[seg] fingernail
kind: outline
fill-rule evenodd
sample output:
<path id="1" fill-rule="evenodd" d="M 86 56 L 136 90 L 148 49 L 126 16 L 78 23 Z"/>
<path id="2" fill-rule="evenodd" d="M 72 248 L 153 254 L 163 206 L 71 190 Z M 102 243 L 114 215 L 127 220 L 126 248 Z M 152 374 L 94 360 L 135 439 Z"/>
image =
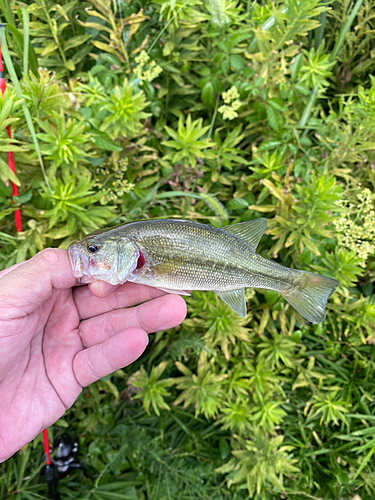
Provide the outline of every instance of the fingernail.
<path id="1" fill-rule="evenodd" d="M 99 288 L 100 294 L 104 296 L 109 294 L 115 287 L 115 286 L 103 281 L 100 281 L 99 284 Z"/>

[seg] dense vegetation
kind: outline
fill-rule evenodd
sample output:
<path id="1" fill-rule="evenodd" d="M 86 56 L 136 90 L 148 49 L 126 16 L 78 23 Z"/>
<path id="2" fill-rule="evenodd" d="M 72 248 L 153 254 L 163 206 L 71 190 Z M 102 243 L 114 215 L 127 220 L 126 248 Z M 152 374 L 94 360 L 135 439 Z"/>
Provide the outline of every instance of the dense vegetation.
<path id="1" fill-rule="evenodd" d="M 59 482 L 63 499 L 260 499 L 363 500 L 375 497 L 375 350 L 375 308 L 373 283 L 375 274 L 375 82 L 375 5 L 371 0 L 284 0 L 280 1 L 210 0 L 62 0 L 0 1 L 1 20 L 8 25 L 1 33 L 3 57 L 9 74 L 7 91 L 0 105 L 0 268 L 28 258 L 47 246 L 66 247 L 72 241 L 97 228 L 140 219 L 178 217 L 221 226 L 264 216 L 270 220 L 258 252 L 287 266 L 318 272 L 338 279 L 341 285 L 328 304 L 325 324 L 309 325 L 274 291 L 247 290 L 248 314 L 244 321 L 213 294 L 195 292 L 188 300 L 188 318 L 179 329 L 154 334 L 141 360 L 84 390 L 74 407 L 49 430 L 50 438 L 67 431 L 79 440 L 81 461 L 89 468 L 89 479 L 76 471 Z M 41 439 L 37 439 L 0 467 L 0 498 L 5 499 L 46 499 Z M 24 231 L 16 234 L 13 213 L 16 206 L 21 208 Z M 6 152 L 15 151 L 17 178 L 9 170 Z M 18 183 L 19 195 L 13 205 L 9 180 Z M 11 145 L 4 128 L 11 123 L 15 139 Z"/>

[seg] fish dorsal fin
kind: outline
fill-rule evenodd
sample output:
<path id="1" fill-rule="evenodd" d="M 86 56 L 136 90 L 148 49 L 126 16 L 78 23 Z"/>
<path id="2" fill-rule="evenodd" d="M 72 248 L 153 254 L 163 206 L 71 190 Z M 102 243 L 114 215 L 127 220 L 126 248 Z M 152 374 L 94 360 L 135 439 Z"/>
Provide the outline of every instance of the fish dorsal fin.
<path id="1" fill-rule="evenodd" d="M 244 288 L 229 291 L 225 291 L 215 292 L 223 301 L 237 313 L 241 316 L 245 317 L 247 311 L 244 292 Z"/>
<path id="2" fill-rule="evenodd" d="M 267 225 L 267 219 L 263 218 L 259 218 L 254 220 L 231 225 L 221 228 L 230 232 L 243 239 L 254 248 L 254 252 L 255 251 L 263 234 L 266 229 Z"/>

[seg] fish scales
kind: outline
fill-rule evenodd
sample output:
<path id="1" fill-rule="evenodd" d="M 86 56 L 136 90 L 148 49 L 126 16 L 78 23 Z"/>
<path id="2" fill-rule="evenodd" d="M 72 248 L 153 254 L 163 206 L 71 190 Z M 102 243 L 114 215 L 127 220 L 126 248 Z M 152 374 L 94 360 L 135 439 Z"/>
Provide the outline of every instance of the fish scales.
<path id="1" fill-rule="evenodd" d="M 140 283 L 167 288 L 226 291 L 241 287 L 259 287 L 262 283 L 266 288 L 276 286 L 284 290 L 290 288 L 291 280 L 285 273 L 291 271 L 256 254 L 251 246 L 245 241 L 235 235 L 220 229 L 190 221 L 177 221 L 162 220 L 131 223 L 112 230 L 108 235 L 117 238 L 127 237 L 133 240 L 147 253 L 155 266 L 151 269 L 147 266 L 132 279 L 136 283 Z M 258 272 L 258 276 L 251 271 Z"/>
<path id="2" fill-rule="evenodd" d="M 128 281 L 158 288 L 168 292 L 185 294 L 185 290 L 212 290 L 235 311 L 244 317 L 247 313 L 244 292 L 245 287 L 269 289 L 277 291 L 307 320 L 316 323 L 324 320 L 326 302 L 339 283 L 333 279 L 305 271 L 286 268 L 257 254 L 255 250 L 267 225 L 266 219 L 258 219 L 228 226 L 224 228 L 216 228 L 193 221 L 171 219 L 142 221 L 125 224 L 114 228 L 96 231 L 69 246 L 69 253 L 74 275 L 83 283 L 102 280 L 115 285 Z"/>
<path id="3" fill-rule="evenodd" d="M 157 269 L 161 267 L 162 273 L 154 273 L 147 268 L 140 272 L 132 281 L 139 283 L 153 284 L 168 288 L 223 291 L 246 287 L 274 286 L 281 290 L 286 290 L 291 287 L 292 280 L 287 276 L 285 270 L 292 275 L 291 271 L 256 254 L 251 246 L 245 241 L 235 235 L 220 229 L 196 223 L 192 221 L 184 221 L 183 227 L 178 221 L 161 220 L 131 223 L 125 226 L 120 230 L 122 235 L 132 239 L 147 252 Z M 256 276 L 252 271 L 258 272 Z"/>

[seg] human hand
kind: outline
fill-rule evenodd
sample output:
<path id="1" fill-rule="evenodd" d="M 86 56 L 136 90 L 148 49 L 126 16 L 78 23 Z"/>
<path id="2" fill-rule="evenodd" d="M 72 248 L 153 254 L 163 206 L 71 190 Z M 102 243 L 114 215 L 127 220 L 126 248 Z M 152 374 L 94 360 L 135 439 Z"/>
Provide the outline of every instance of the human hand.
<path id="1" fill-rule="evenodd" d="M 0 272 L 0 462 L 8 458 L 42 431 L 59 419 L 74 402 L 84 387 L 109 374 L 133 362 L 142 354 L 148 343 L 147 333 L 170 328 L 182 322 L 186 313 L 185 301 L 178 295 L 167 295 L 159 290 L 145 286 L 129 283 L 116 287 L 100 282 L 73 288 L 77 281 L 73 276 L 67 252 L 60 249 L 46 249 L 28 261 Z M 142 302 L 139 306 L 130 308 Z"/>

